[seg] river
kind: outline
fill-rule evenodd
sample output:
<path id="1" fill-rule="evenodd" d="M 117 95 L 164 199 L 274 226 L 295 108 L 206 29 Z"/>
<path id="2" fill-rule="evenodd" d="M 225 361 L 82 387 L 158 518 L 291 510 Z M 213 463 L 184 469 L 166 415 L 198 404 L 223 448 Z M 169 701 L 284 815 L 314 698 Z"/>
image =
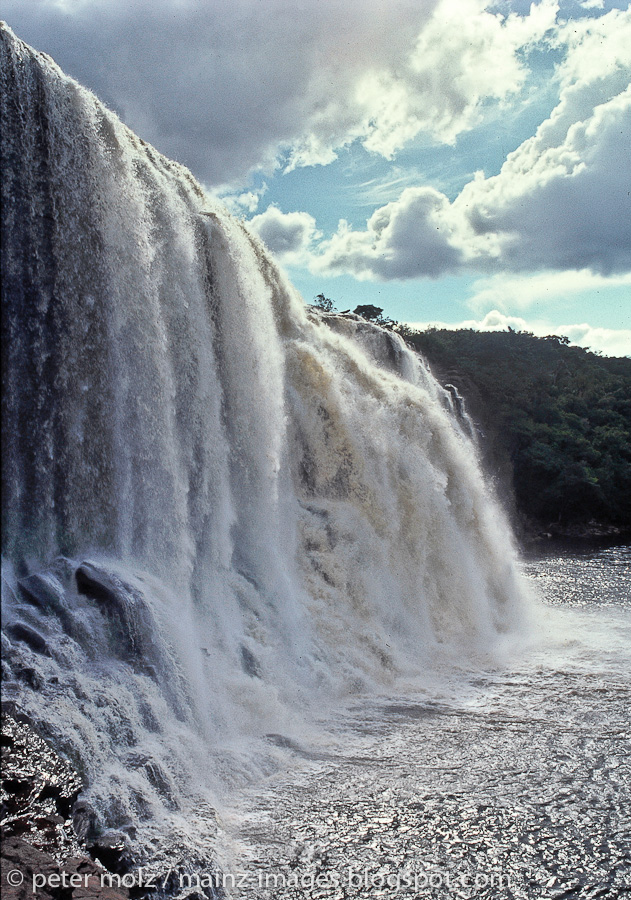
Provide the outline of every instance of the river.
<path id="1" fill-rule="evenodd" d="M 620 897 L 631 892 L 631 799 L 629 717 L 631 706 L 631 547 L 618 547 L 580 552 L 547 552 L 523 562 L 524 577 L 541 595 L 534 638 L 527 647 L 509 651 L 503 664 L 466 676 L 461 673 L 414 695 L 357 703 L 323 728 L 322 745 L 287 745 L 287 769 L 246 790 L 223 816 L 224 885 L 229 896 L 256 898 L 445 897 L 568 898 Z"/>

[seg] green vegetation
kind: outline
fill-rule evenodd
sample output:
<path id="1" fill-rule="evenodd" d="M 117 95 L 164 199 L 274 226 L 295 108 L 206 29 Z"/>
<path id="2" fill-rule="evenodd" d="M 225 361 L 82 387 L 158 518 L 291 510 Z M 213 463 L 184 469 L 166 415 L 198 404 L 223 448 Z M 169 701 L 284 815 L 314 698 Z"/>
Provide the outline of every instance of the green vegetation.
<path id="1" fill-rule="evenodd" d="M 330 298 L 328 298 L 322 293 L 315 296 L 313 306 L 325 312 L 331 312 L 335 310 L 333 302 Z"/>
<path id="2" fill-rule="evenodd" d="M 383 317 L 383 308 L 377 307 L 371 304 L 357 306 L 353 311 L 355 315 L 358 315 L 368 320 L 380 325 L 386 325 L 393 324 L 391 320 Z"/>
<path id="3" fill-rule="evenodd" d="M 581 348 L 568 346 L 567 338 L 551 337 L 539 338 L 524 332 L 489 332 L 436 330 L 417 332 L 396 323 L 393 328 L 414 348 L 424 355 L 439 380 L 456 384 L 483 432 L 482 448 L 493 470 L 511 482 L 518 514 L 532 527 L 571 526 L 592 521 L 627 528 L 631 527 L 631 359 L 602 357 Z"/>
<path id="4" fill-rule="evenodd" d="M 358 315 L 367 320 L 387 328 L 391 328 L 399 325 L 395 321 L 383 315 L 383 308 L 370 304 L 358 305 L 353 311 L 353 314 Z M 313 306 L 326 313 L 337 312 L 336 308 L 333 301 L 322 293 L 314 296 Z M 347 314 L 350 310 L 345 310 L 342 314 Z"/>

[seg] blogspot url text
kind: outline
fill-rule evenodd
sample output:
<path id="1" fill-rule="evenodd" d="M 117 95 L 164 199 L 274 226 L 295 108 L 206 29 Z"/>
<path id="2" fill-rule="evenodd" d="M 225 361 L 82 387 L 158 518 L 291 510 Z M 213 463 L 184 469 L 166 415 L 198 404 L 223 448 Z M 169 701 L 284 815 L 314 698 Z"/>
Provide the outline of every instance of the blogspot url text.
<path id="1" fill-rule="evenodd" d="M 178 885 L 180 889 L 224 889 L 255 888 L 273 891 L 286 889 L 323 890 L 343 887 L 358 890 L 388 890 L 392 892 L 442 888 L 455 891 L 464 889 L 511 888 L 510 876 L 499 872 L 455 873 L 451 872 L 406 870 L 399 872 L 390 872 L 382 870 L 358 869 L 349 866 L 340 871 L 290 873 L 266 871 L 231 873 L 226 872 L 164 873 L 157 875 L 142 869 L 123 874 L 105 872 L 87 874 L 75 872 L 33 873 L 26 875 L 17 868 L 6 873 L 6 883 L 11 887 L 17 888 L 23 885 L 35 895 L 46 888 L 87 888 L 164 889 Z"/>

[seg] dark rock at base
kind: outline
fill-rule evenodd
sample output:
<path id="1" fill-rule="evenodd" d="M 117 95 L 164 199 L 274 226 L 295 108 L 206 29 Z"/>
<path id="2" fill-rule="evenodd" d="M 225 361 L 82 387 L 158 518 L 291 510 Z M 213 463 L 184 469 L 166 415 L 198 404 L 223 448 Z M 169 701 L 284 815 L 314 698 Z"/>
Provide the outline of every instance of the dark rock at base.
<path id="1" fill-rule="evenodd" d="M 121 585 L 116 582 L 108 572 L 88 562 L 83 562 L 76 570 L 75 575 L 78 592 L 94 599 L 99 602 L 115 609 L 121 606 L 124 602 L 121 597 Z"/>
<path id="2" fill-rule="evenodd" d="M 34 690 L 41 690 L 43 683 L 43 679 L 34 667 L 17 664 L 13 668 L 13 675 L 22 682 Z"/>
<path id="3" fill-rule="evenodd" d="M 110 830 L 99 835 L 87 844 L 87 848 L 91 856 L 112 872 L 120 874 L 128 872 L 133 864 L 128 836 L 121 832 Z"/>
<path id="4" fill-rule="evenodd" d="M 21 597 L 28 603 L 38 609 L 46 615 L 53 615 L 57 617 L 70 637 L 74 637 L 80 631 L 67 602 L 67 591 L 74 575 L 74 567 L 72 562 L 62 557 L 58 557 L 46 571 L 33 574 L 18 581 L 18 589 Z"/>
<path id="5" fill-rule="evenodd" d="M 70 825 L 65 825 L 73 805 L 82 787 L 81 780 L 71 766 L 57 755 L 26 721 L 19 721 L 11 715 L 5 714 L 2 721 L 2 782 L 0 790 L 2 805 L 2 828 L 5 835 L 30 836 L 34 844 L 48 845 L 49 840 L 57 841 L 66 853 L 78 850 Z"/>
<path id="6" fill-rule="evenodd" d="M 93 837 L 96 832 L 98 817 L 93 807 L 86 800 L 80 799 L 74 803 L 72 810 L 72 820 L 75 833 L 79 841 L 85 841 Z"/>
<path id="7" fill-rule="evenodd" d="M 60 863 L 49 853 L 33 846 L 21 838 L 13 836 L 4 839 L 2 846 L 2 900 L 47 900 L 89 900 L 94 897 L 103 900 L 127 900 L 129 893 L 125 887 L 109 886 L 109 880 L 94 862 L 84 857 L 72 857 Z M 19 881 L 23 879 L 20 884 L 11 885 L 10 881 Z"/>
<path id="8" fill-rule="evenodd" d="M 38 734 L 24 715 L 15 709 L 13 715 L 5 713 L 2 720 L 2 817 L 2 900 L 91 900 L 127 900 L 129 892 L 121 883 L 119 875 L 108 872 L 101 864 L 112 861 L 118 871 L 128 871 L 132 863 L 127 836 L 118 832 L 107 832 L 92 842 L 98 862 L 87 857 L 80 843 L 96 832 L 97 814 L 88 802 L 77 798 L 83 784 L 71 765 L 60 757 Z"/>

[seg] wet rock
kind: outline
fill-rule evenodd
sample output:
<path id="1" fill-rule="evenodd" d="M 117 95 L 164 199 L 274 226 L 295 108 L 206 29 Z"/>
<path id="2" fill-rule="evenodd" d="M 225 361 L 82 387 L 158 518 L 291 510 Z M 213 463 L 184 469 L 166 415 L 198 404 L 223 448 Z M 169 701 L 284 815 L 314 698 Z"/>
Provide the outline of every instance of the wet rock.
<path id="1" fill-rule="evenodd" d="M 143 754 L 132 753 L 127 755 L 125 761 L 127 766 L 143 770 L 148 780 L 160 793 L 163 798 L 168 801 L 171 806 L 175 809 L 175 802 L 173 794 L 173 786 L 168 775 L 156 760 L 147 755 Z"/>
<path id="2" fill-rule="evenodd" d="M 149 677 L 155 681 L 158 681 L 158 671 L 154 665 L 140 661 L 138 668 L 138 670 Z"/>
<path id="3" fill-rule="evenodd" d="M 70 809 L 82 786 L 81 782 L 71 766 L 59 757 L 34 730 L 28 722 L 18 720 L 6 714 L 2 722 L 2 780 L 0 789 L 1 805 L 1 824 L 3 840 L 13 837 L 21 840 L 59 860 L 82 852 L 69 819 Z"/>
<path id="4" fill-rule="evenodd" d="M 64 592 L 64 588 L 57 578 L 42 573 L 38 573 L 19 580 L 18 587 L 21 595 L 27 602 L 45 612 L 58 611 L 62 602 Z"/>
<path id="5" fill-rule="evenodd" d="M 46 616 L 54 615 L 58 618 L 66 632 L 71 636 L 75 636 L 78 627 L 70 608 L 68 594 L 74 573 L 74 564 L 63 557 L 58 557 L 46 571 L 36 573 L 19 580 L 17 586 L 21 598 Z"/>
<path id="6" fill-rule="evenodd" d="M 41 676 L 35 668 L 18 664 L 13 667 L 13 676 L 17 679 L 35 690 L 40 690 L 43 684 L 43 680 Z"/>
<path id="7" fill-rule="evenodd" d="M 0 792 L 3 812 L 2 829 L 11 831 L 11 822 L 22 822 L 58 814 L 64 820 L 69 816 L 72 805 L 82 787 L 81 781 L 71 766 L 57 755 L 26 721 L 19 721 L 12 716 L 4 714 L 2 721 L 2 780 Z"/>
<path id="8" fill-rule="evenodd" d="M 94 897 L 103 900 L 127 900 L 129 893 L 124 887 L 119 887 L 116 882 L 110 888 L 106 874 L 95 863 L 83 856 L 69 858 L 60 864 L 50 853 L 35 847 L 23 839 L 14 836 L 5 839 L 2 844 L 3 900 L 53 900 L 89 900 Z"/>
<path id="9" fill-rule="evenodd" d="M 22 715 L 19 719 L 5 713 L 2 722 L 2 782 L 1 787 L 2 811 L 2 895 L 4 900 L 78 900 L 98 897 L 102 900 L 124 900 L 128 895 L 126 890 L 103 888 L 101 881 L 102 869 L 85 857 L 70 821 L 70 812 L 82 786 L 81 781 L 70 765 L 56 754 Z"/>
<path id="10" fill-rule="evenodd" d="M 255 656 L 245 645 L 241 645 L 241 658 L 243 671 L 250 676 L 260 678 L 261 673 L 259 664 Z"/>
<path id="11" fill-rule="evenodd" d="M 77 588 L 79 593 L 90 597 L 115 609 L 121 606 L 122 601 L 121 596 L 123 585 L 116 580 L 104 570 L 84 561 L 78 568 L 75 573 Z"/>
<path id="12" fill-rule="evenodd" d="M 72 810 L 72 820 L 75 833 L 80 841 L 85 841 L 93 837 L 96 831 L 98 818 L 93 806 L 85 800 L 79 799 L 74 804 Z"/>
<path id="13" fill-rule="evenodd" d="M 99 835 L 87 844 L 91 856 L 96 859 L 112 872 L 117 873 L 124 873 L 129 871 L 133 862 L 131 854 L 129 839 L 127 835 L 119 831 L 110 830 Z"/>
<path id="14" fill-rule="evenodd" d="M 57 556 L 50 567 L 50 571 L 59 578 L 64 585 L 69 585 L 73 577 L 76 567 L 76 563 L 69 559 L 63 556 Z"/>
<path id="15" fill-rule="evenodd" d="M 148 779 L 151 783 L 160 793 L 164 798 L 169 800 L 172 806 L 174 801 L 172 786 L 167 775 L 161 766 L 156 762 L 152 760 L 148 760 L 144 766 L 145 771 Z"/>
<path id="16" fill-rule="evenodd" d="M 132 862 L 129 837 L 121 832 L 109 831 L 97 836 L 98 816 L 90 803 L 78 796 L 83 784 L 74 769 L 43 740 L 25 716 L 16 710 L 13 716 L 5 712 L 2 722 L 2 820 L 2 900 L 71 900 L 127 900 L 129 893 L 119 874 L 130 872 Z M 94 857 L 90 859 L 86 854 L 86 839 Z"/>
<path id="17" fill-rule="evenodd" d="M 144 598 L 140 592 L 118 578 L 115 574 L 88 562 L 83 562 L 75 572 L 77 592 L 94 600 L 111 623 L 119 644 L 122 657 L 140 665 L 145 672 L 150 664 L 148 660 L 156 653 L 150 638 L 155 629 L 152 614 Z"/>
<path id="18" fill-rule="evenodd" d="M 8 626 L 6 630 L 15 639 L 27 644 L 33 650 L 37 653 L 48 656 L 51 655 L 46 639 L 40 633 L 30 626 L 22 622 L 18 622 Z"/>

